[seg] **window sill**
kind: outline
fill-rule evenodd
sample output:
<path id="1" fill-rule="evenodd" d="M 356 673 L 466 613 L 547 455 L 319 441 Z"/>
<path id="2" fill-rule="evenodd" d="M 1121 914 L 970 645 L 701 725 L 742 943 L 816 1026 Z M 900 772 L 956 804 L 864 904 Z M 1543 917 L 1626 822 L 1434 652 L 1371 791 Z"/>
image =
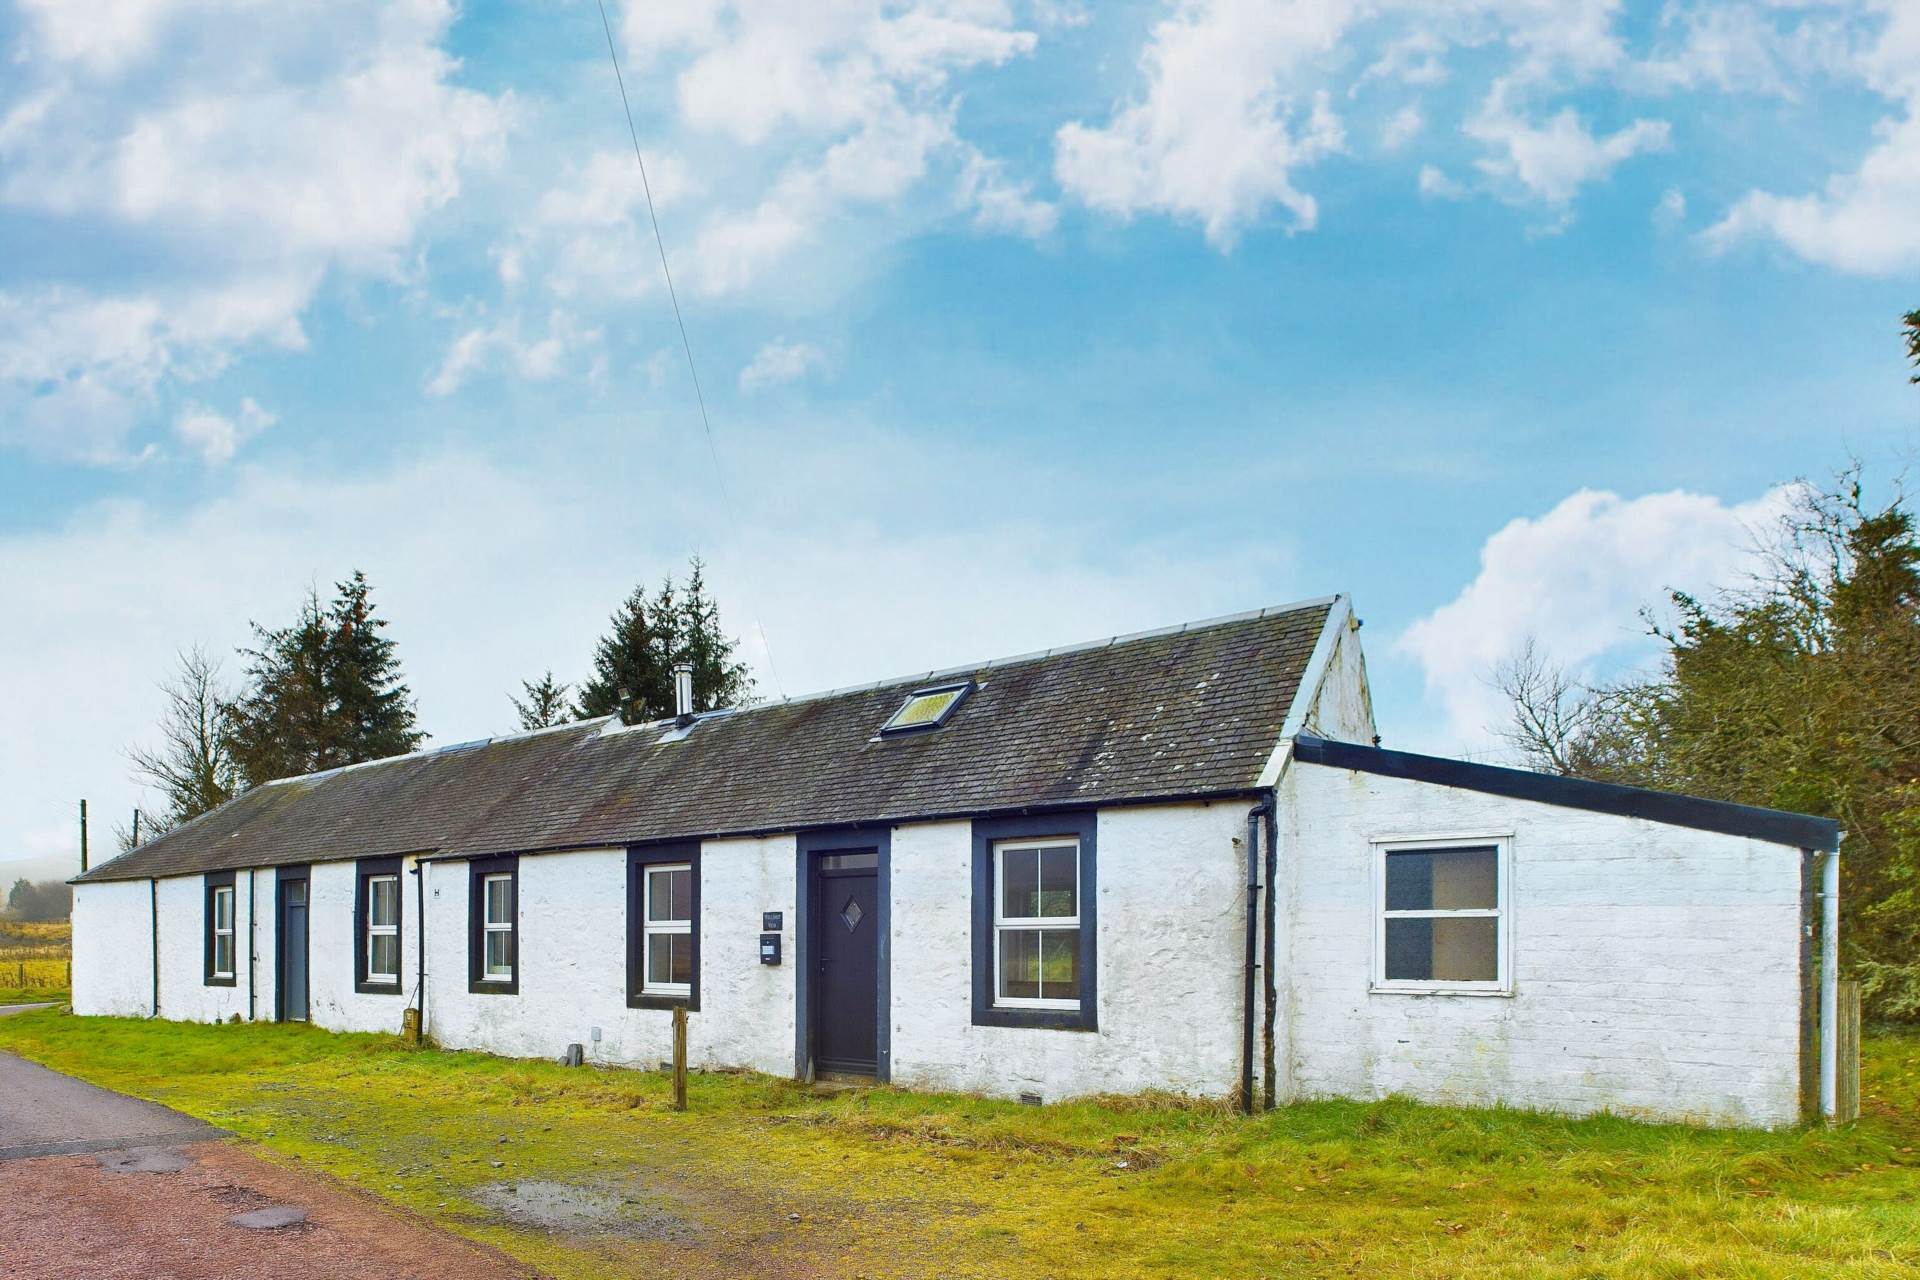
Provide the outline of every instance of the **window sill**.
<path id="1" fill-rule="evenodd" d="M 628 995 L 627 1006 L 634 1009 L 646 1009 L 669 1010 L 678 1007 L 684 1007 L 690 1012 L 699 1012 L 697 997 L 690 995 L 647 994 Z"/>
<path id="2" fill-rule="evenodd" d="M 234 987 L 238 984 L 235 975 L 207 975 L 204 980 L 204 985 L 212 987 Z"/>
<path id="3" fill-rule="evenodd" d="M 1060 1009 L 994 1006 L 974 1011 L 973 1024 L 978 1026 L 1094 1032 L 1098 1030 L 1096 1017 L 1092 1009 Z"/>
<path id="4" fill-rule="evenodd" d="M 402 993 L 402 986 L 397 979 L 391 982 L 371 981 L 362 981 L 356 982 L 354 989 L 357 994 L 378 995 L 398 995 Z"/>
<path id="5" fill-rule="evenodd" d="M 485 994 L 518 995 L 517 978 L 477 978 L 469 981 L 469 994 Z"/>
<path id="6" fill-rule="evenodd" d="M 1370 995 L 1460 996 L 1478 998 L 1512 998 L 1515 992 L 1510 988 L 1471 988 L 1443 985 L 1391 985 L 1371 984 L 1368 989 Z"/>

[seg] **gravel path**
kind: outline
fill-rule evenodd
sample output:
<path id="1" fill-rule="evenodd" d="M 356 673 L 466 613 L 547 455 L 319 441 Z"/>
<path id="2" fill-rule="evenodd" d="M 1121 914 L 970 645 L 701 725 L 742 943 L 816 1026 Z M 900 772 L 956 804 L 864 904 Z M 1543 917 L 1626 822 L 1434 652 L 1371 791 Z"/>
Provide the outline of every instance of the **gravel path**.
<path id="1" fill-rule="evenodd" d="M 0 1053 L 0 1276 L 10 1280 L 130 1280 L 163 1277 L 173 1280 L 499 1280 L 531 1274 L 518 1264 L 323 1177 L 269 1163 L 218 1139 L 219 1131 L 162 1107 L 103 1090 Z M 232 1220 L 251 1215 L 252 1221 L 289 1222 L 276 1228 L 250 1229 Z"/>

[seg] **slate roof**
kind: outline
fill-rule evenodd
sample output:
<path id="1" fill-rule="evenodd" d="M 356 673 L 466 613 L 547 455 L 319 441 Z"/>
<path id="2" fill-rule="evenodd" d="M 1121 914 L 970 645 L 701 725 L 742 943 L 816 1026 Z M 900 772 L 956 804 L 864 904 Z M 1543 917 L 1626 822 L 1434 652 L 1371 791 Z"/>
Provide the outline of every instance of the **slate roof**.
<path id="1" fill-rule="evenodd" d="M 627 729 L 607 720 L 433 750 L 267 784 L 77 878 L 84 883 L 411 853 L 461 857 L 980 814 L 1022 809 L 1223 794 L 1251 789 L 1273 751 L 1335 597 L 1160 631 L 704 716 L 683 733 L 670 720 Z M 944 726 L 931 732 L 882 737 L 878 731 L 913 688 L 957 675 L 975 678 L 979 686 Z"/>

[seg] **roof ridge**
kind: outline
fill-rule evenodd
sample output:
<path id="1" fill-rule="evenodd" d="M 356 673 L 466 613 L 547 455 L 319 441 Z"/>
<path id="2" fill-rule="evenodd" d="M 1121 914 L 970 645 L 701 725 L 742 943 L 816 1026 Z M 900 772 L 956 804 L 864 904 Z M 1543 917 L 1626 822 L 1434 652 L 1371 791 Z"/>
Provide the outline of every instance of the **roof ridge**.
<path id="1" fill-rule="evenodd" d="M 1108 637 L 956 665 L 771 700 L 727 710 L 739 714 L 924 681 L 932 681 L 1044 659 L 1265 618 L 1333 604 L 1346 597 L 1344 592 L 1309 598 L 1172 625 L 1112 635 Z"/>

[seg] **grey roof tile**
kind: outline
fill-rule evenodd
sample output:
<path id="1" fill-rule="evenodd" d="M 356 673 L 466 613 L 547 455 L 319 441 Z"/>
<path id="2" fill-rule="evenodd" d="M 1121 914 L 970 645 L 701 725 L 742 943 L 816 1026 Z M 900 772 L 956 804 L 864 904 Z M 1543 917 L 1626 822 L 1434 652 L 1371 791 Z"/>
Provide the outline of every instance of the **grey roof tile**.
<path id="1" fill-rule="evenodd" d="M 1276 742 L 1331 605 L 1320 602 L 964 668 L 980 685 L 942 729 L 881 739 L 878 731 L 910 690 L 947 674 L 937 673 L 703 717 L 689 734 L 676 735 L 670 722 L 618 730 L 603 720 L 384 760 L 253 788 L 221 808 L 88 872 L 81 883 L 408 853 L 465 856 L 972 814 L 1025 808 L 1217 793 L 1252 787 Z"/>

